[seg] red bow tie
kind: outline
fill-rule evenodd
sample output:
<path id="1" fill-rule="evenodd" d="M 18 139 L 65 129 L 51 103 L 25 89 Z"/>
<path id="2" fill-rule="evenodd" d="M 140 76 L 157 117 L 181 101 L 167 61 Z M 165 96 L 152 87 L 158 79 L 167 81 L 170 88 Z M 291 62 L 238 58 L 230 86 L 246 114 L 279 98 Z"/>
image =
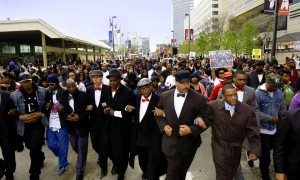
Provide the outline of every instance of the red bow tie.
<path id="1" fill-rule="evenodd" d="M 97 88 L 98 87 L 94 87 L 95 92 L 97 90 L 101 91 L 103 89 L 101 87 Z"/>
<path id="2" fill-rule="evenodd" d="M 237 91 L 244 91 L 244 88 L 236 88 Z"/>
<path id="3" fill-rule="evenodd" d="M 113 88 L 112 87 L 111 92 L 115 92 L 119 89 L 116 88 Z"/>
<path id="4" fill-rule="evenodd" d="M 149 98 L 144 98 L 146 99 L 142 99 L 142 102 L 149 102 Z"/>

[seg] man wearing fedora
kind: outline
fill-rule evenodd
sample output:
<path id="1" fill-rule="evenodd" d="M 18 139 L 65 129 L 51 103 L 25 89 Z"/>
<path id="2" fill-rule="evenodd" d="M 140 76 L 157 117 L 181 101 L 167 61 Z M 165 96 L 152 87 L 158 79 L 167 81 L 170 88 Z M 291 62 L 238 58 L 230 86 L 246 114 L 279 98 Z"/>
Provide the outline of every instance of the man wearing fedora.
<path id="1" fill-rule="evenodd" d="M 265 83 L 265 72 L 264 70 L 265 62 L 261 60 L 260 60 L 255 63 L 255 70 L 252 70 L 254 71 L 248 73 L 247 77 L 247 81 L 246 85 L 251 87 L 255 89 L 257 89 L 257 87 Z"/>
<path id="2" fill-rule="evenodd" d="M 47 117 L 49 121 L 49 127 L 46 132 L 46 138 L 47 144 L 49 148 L 59 160 L 59 167 L 56 174 L 60 175 L 64 173 L 67 169 L 68 165 L 69 164 L 67 159 L 68 153 L 68 144 L 69 142 L 68 137 L 68 133 L 67 129 L 66 124 L 62 116 L 61 107 L 60 103 L 62 99 L 62 96 L 65 91 L 59 84 L 59 80 L 57 74 L 53 73 L 54 74 L 50 74 L 47 78 L 47 84 L 50 91 L 47 93 L 49 93 L 47 97 L 49 100 L 50 104 L 49 104 L 47 113 L 45 114 Z"/>
<path id="3" fill-rule="evenodd" d="M 18 114 L 18 120 L 16 121 L 17 131 L 19 135 L 23 136 L 25 145 L 30 151 L 30 155 L 31 163 L 29 171 L 30 175 L 30 180 L 38 180 L 45 157 L 42 151 L 42 145 L 44 141 L 45 126 L 48 127 L 48 121 L 44 114 L 46 111 L 46 95 L 47 89 L 39 87 L 32 82 L 31 74 L 25 73 L 21 73 L 19 76 L 19 82 L 22 86 L 18 90 L 11 93 L 11 97 L 14 103 L 17 108 Z"/>
<path id="4" fill-rule="evenodd" d="M 103 84 L 103 72 L 99 70 L 93 70 L 90 76 L 93 83 L 93 85 L 92 85 L 87 88 L 87 92 L 89 96 L 89 104 L 92 105 L 92 109 L 90 112 L 90 133 L 93 150 L 94 149 L 98 155 L 98 159 L 97 163 L 100 165 L 101 169 L 101 178 L 102 178 L 107 175 L 107 164 L 103 157 L 107 157 L 107 151 L 105 150 L 107 145 L 105 139 L 105 129 L 107 122 L 107 115 L 104 114 L 104 109 L 103 104 L 106 100 L 106 95 L 110 90 L 108 86 Z"/>
<path id="5" fill-rule="evenodd" d="M 108 115 L 107 133 L 108 137 L 108 148 L 109 156 L 113 162 L 112 174 L 118 173 L 118 180 L 123 180 L 126 171 L 128 166 L 128 159 L 130 148 L 130 141 L 132 125 L 132 113 L 126 109 L 127 105 L 134 105 L 135 97 L 133 91 L 121 84 L 121 80 L 122 78 L 120 72 L 116 69 L 111 69 L 107 77 L 110 83 L 110 89 L 107 95 L 106 104 L 104 103 L 105 106 L 104 113 Z"/>
<path id="6" fill-rule="evenodd" d="M 154 180 L 158 180 L 160 175 L 165 174 L 166 166 L 166 161 L 164 155 L 162 154 L 161 147 L 162 134 L 161 134 L 156 122 L 154 114 L 152 112 L 158 104 L 160 97 L 153 92 L 152 81 L 148 78 L 144 78 L 139 81 L 137 85 L 141 94 L 137 96 L 135 106 L 129 106 L 130 110 L 135 109 L 135 114 L 133 128 L 132 133 L 131 146 L 130 161 L 130 166 L 134 168 L 134 163 L 135 155 L 138 155 L 139 163 L 141 169 L 143 173 L 142 179 Z M 164 173 L 158 172 L 164 170 Z"/>
<path id="7" fill-rule="evenodd" d="M 163 93 L 162 93 L 158 107 L 160 109 L 156 109 L 152 112 L 157 116 L 156 120 L 160 130 L 163 134 L 162 143 L 162 151 L 166 156 L 168 164 L 166 180 L 184 180 L 187 172 L 193 160 L 195 154 L 202 141 L 200 135 L 205 130 L 205 126 L 200 127 L 196 124 L 198 119 L 205 123 L 207 127 L 210 125 L 211 119 L 206 98 L 201 94 L 191 89 L 190 88 L 190 73 L 184 70 L 180 70 L 175 74 L 176 88 Z M 161 114 L 161 109 L 165 111 Z"/>

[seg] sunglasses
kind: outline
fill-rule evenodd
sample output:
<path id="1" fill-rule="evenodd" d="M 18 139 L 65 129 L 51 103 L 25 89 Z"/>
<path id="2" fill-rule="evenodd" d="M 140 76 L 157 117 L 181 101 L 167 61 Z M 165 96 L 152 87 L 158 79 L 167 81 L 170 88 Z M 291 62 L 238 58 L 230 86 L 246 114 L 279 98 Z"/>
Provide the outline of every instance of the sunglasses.
<path id="1" fill-rule="evenodd" d="M 55 86 L 55 83 L 47 83 L 48 86 Z"/>

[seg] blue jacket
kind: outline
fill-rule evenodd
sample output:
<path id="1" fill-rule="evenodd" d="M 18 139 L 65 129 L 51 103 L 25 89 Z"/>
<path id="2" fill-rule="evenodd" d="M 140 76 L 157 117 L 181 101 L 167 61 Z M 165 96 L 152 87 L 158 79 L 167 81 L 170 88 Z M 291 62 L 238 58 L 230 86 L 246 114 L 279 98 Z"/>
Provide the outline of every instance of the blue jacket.
<path id="1" fill-rule="evenodd" d="M 12 101 L 13 99 L 14 104 L 16 107 L 19 115 L 21 115 L 25 114 L 25 109 L 24 98 L 23 94 L 20 90 L 20 89 L 15 91 L 10 94 Z M 44 108 L 46 95 L 47 89 L 41 87 L 37 87 L 36 94 L 37 99 L 39 107 L 39 112 L 43 112 L 44 111 L 43 108 Z M 17 118 L 16 123 L 17 133 L 22 136 L 24 135 L 24 124 L 25 122 L 18 119 Z M 49 124 L 46 116 L 44 116 L 40 119 L 44 125 L 48 128 Z"/>
<path id="2" fill-rule="evenodd" d="M 259 110 L 258 114 L 258 118 L 260 121 L 260 128 L 270 130 L 270 131 L 275 129 L 277 125 L 270 122 L 273 116 L 277 117 L 279 121 L 280 121 L 286 111 L 286 109 L 285 100 L 282 92 L 278 89 L 274 92 L 273 97 L 271 97 L 268 91 L 259 87 L 258 87 L 257 91 L 256 89 L 257 102 Z"/>

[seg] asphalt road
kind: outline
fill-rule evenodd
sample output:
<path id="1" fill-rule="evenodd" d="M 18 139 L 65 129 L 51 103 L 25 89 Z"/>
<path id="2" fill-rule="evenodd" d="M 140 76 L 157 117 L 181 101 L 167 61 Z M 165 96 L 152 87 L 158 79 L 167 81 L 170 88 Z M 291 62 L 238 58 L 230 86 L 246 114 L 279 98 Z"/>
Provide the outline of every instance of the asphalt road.
<path id="1" fill-rule="evenodd" d="M 209 129 L 202 134 L 202 139 L 203 143 L 198 150 L 196 155 L 186 177 L 187 180 L 215 180 L 215 171 L 213 163 L 210 143 L 211 133 L 211 129 Z M 67 171 L 62 175 L 57 175 L 56 171 L 58 167 L 58 160 L 48 148 L 45 144 L 42 149 L 45 153 L 46 159 L 40 177 L 41 180 L 67 180 L 76 179 L 76 173 L 75 169 L 76 161 L 76 155 L 73 150 L 69 146 L 69 166 Z M 16 180 L 25 180 L 29 179 L 29 173 L 28 173 L 30 162 L 29 156 L 29 152 L 26 148 L 24 151 L 19 153 L 16 151 L 17 169 L 14 175 Z M 100 169 L 96 162 L 98 157 L 92 148 L 90 142 L 89 147 L 87 165 L 84 176 L 84 179 L 89 180 L 95 180 L 100 178 Z M 260 179 L 260 175 L 258 166 L 258 162 L 255 162 L 255 168 L 250 168 L 247 164 L 246 159 L 244 155 L 247 143 L 243 143 L 245 144 L 242 155 L 243 154 L 241 163 L 244 176 L 246 180 L 256 180 Z M 125 179 L 132 180 L 140 180 L 142 174 L 140 169 L 136 157 L 136 162 L 135 169 L 132 169 L 129 165 L 125 175 Z M 109 160 L 108 175 L 102 180 L 115 180 L 117 177 L 117 175 L 112 176 L 110 172 L 112 165 Z M 273 169 L 273 165 L 271 165 L 269 169 Z M 161 179 L 165 179 L 162 176 Z"/>

